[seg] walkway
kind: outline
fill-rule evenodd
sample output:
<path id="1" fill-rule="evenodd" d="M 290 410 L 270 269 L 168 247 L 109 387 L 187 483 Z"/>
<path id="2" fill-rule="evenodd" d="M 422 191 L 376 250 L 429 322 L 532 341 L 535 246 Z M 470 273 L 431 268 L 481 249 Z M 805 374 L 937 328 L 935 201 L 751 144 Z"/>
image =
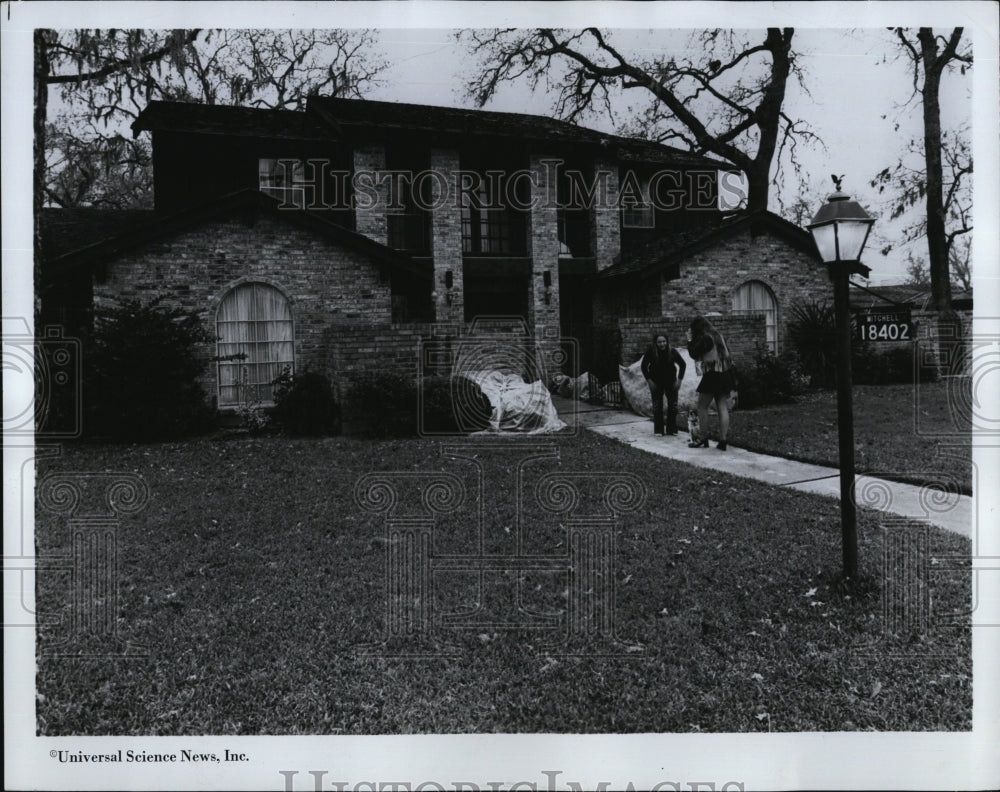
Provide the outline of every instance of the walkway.
<path id="1" fill-rule="evenodd" d="M 776 485 L 839 499 L 840 494 L 838 469 L 753 452 L 731 446 L 725 451 L 717 451 L 713 440 L 709 448 L 693 449 L 687 447 L 689 437 L 685 431 L 675 436 L 653 436 L 651 420 L 630 412 L 605 408 L 553 396 L 553 402 L 563 420 L 644 451 L 693 465 Z M 870 508 L 931 524 L 967 537 L 971 536 L 973 508 L 972 497 L 929 491 L 922 487 L 859 475 L 855 483 L 856 499 L 860 507 Z"/>

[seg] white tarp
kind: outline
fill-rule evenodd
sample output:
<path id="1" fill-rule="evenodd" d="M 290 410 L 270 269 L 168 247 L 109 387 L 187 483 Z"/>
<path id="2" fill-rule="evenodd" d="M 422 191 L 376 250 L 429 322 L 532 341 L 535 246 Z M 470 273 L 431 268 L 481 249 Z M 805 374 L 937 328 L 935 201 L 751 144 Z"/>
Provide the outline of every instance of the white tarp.
<path id="1" fill-rule="evenodd" d="M 549 392 L 541 380 L 528 384 L 517 374 L 495 371 L 467 372 L 461 375 L 475 383 L 488 398 L 493 408 L 488 431 L 521 432 L 531 434 L 556 432 L 567 426 L 558 416 Z"/>
<path id="2" fill-rule="evenodd" d="M 589 373 L 585 372 L 575 378 L 560 373 L 553 376 L 552 380 L 553 386 L 556 392 L 560 397 L 581 400 L 586 400 L 590 398 L 589 385 L 590 378 Z"/>
<path id="3" fill-rule="evenodd" d="M 641 371 L 641 358 L 628 366 L 619 366 L 619 377 L 623 392 L 633 412 L 648 417 L 652 416 L 652 401 L 649 387 Z M 679 392 L 679 415 L 683 415 L 686 410 L 695 408 L 697 403 L 696 389 L 701 377 L 696 371 L 694 362 L 684 348 L 676 347 L 687 366 Z"/>

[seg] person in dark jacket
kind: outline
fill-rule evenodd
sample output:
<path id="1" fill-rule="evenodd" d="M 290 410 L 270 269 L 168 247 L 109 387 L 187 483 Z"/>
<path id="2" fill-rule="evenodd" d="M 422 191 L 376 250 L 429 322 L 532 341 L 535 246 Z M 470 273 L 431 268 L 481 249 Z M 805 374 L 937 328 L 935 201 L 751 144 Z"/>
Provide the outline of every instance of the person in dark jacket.
<path id="1" fill-rule="evenodd" d="M 714 400 L 719 417 L 720 435 L 717 446 L 721 450 L 726 450 L 729 424 L 729 397 L 734 388 L 731 357 L 723 336 L 702 316 L 697 316 L 690 324 L 688 353 L 702 371 L 702 379 L 697 388 L 699 425 L 703 434 L 707 425 L 707 408 Z M 704 437 L 691 437 L 689 447 L 708 447 L 708 438 Z"/>
<path id="2" fill-rule="evenodd" d="M 678 351 L 670 346 L 668 336 L 664 333 L 658 333 L 643 356 L 640 368 L 650 389 L 653 405 L 654 434 L 660 435 L 664 434 L 663 397 L 667 397 L 666 435 L 676 435 L 678 431 L 676 421 L 680 383 L 684 376 L 686 368 L 686 363 Z"/>

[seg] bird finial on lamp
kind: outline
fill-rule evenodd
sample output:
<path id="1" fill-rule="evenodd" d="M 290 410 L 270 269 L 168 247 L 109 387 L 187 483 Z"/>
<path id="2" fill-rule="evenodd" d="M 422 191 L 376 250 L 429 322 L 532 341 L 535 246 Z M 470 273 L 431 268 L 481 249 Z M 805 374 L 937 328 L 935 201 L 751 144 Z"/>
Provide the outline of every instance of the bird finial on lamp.
<path id="1" fill-rule="evenodd" d="M 842 189 L 841 183 L 844 176 L 843 174 L 839 176 L 831 174 L 831 178 L 834 182 L 836 191 L 840 192 Z"/>

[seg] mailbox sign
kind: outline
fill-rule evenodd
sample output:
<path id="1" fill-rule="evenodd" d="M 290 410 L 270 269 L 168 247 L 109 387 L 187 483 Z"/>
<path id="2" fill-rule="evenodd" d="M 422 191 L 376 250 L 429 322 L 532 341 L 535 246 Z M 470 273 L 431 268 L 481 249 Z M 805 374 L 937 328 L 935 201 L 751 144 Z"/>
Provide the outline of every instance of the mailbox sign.
<path id="1" fill-rule="evenodd" d="M 914 339 L 909 308 L 895 308 L 887 310 L 874 310 L 859 314 L 856 320 L 860 341 L 910 341 Z"/>

